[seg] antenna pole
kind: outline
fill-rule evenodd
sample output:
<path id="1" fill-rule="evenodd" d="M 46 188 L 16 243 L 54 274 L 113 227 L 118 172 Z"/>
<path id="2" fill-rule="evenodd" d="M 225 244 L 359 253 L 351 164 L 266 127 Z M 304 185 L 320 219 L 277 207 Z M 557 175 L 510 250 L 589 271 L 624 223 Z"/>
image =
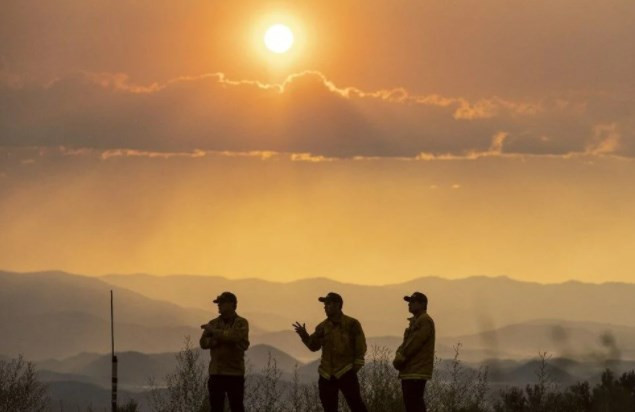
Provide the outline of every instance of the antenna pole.
<path id="1" fill-rule="evenodd" d="M 110 294 L 111 324 L 111 337 L 112 359 L 112 394 L 111 396 L 112 412 L 117 412 L 117 357 L 115 356 L 114 343 L 114 311 L 113 292 L 111 289 Z"/>

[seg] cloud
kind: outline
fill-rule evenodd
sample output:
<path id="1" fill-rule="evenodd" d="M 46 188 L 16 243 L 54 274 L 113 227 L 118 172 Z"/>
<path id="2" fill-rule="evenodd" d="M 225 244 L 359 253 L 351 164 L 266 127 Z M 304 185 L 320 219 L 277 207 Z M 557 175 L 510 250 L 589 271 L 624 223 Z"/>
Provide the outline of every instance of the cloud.
<path id="1" fill-rule="evenodd" d="M 398 8 L 384 0 L 371 0 L 366 8 L 357 8 L 352 12 L 350 3 L 331 0 L 310 0 L 301 2 L 285 2 L 284 12 L 298 21 L 306 36 L 302 53 L 275 76 L 310 68 L 319 70 L 342 84 L 354 84 L 364 90 L 376 90 L 396 82 L 411 91 L 475 98 L 497 96 L 512 99 L 528 96 L 545 96 L 555 91 L 580 90 L 604 91 L 632 89 L 635 84 L 634 70 L 635 28 L 632 21 L 635 5 L 632 0 L 535 0 L 510 6 L 506 0 L 405 2 Z M 107 0 L 49 2 L 23 0 L 5 3 L 0 18 L 0 68 L 47 78 L 63 75 L 73 70 L 127 73 L 145 85 L 186 74 L 220 71 L 235 79 L 272 79 L 260 42 L 256 45 L 246 39 L 272 10 L 260 0 L 227 1 L 205 0 L 146 2 L 114 2 Z M 475 108 L 481 115 L 492 112 L 485 104 Z"/>
<path id="2" fill-rule="evenodd" d="M 294 153 L 296 154 L 291 154 L 291 157 L 290 157 L 292 161 L 307 162 L 317 163 L 324 162 L 331 162 L 335 160 L 334 158 L 330 158 L 323 156 L 316 156 L 312 155 L 309 153 Z"/>
<path id="3" fill-rule="evenodd" d="M 339 158 L 401 157 L 419 160 L 530 155 L 550 155 L 565 156 L 573 154 L 631 156 L 635 153 L 634 136 L 635 125 L 628 120 L 635 101 L 608 95 L 566 95 L 538 101 L 516 101 L 495 97 L 471 101 L 466 98 L 414 94 L 403 88 L 368 91 L 353 87 L 340 87 L 316 70 L 291 75 L 279 84 L 268 84 L 257 81 L 229 79 L 222 73 L 177 78 L 163 83 L 137 84 L 124 74 L 98 73 L 80 73 L 43 84 L 13 80 L 0 86 L 0 105 L 6 108 L 0 115 L 0 145 L 22 147 L 64 147 L 70 150 L 93 149 L 103 150 L 103 158 L 127 156 L 163 157 L 172 156 L 197 157 L 206 152 L 222 152 L 244 154 L 291 153 L 296 160 L 316 162 Z"/>
<path id="4" fill-rule="evenodd" d="M 136 157 L 159 158 L 167 159 L 176 157 L 195 158 L 204 157 L 207 153 L 200 150 L 196 150 L 192 152 L 154 152 L 126 149 L 115 149 L 111 150 L 106 150 L 101 153 L 100 157 L 105 160 L 120 157 Z M 86 152 L 82 151 L 75 151 L 71 150 L 66 153 L 71 154 L 82 154 Z"/>
<path id="5" fill-rule="evenodd" d="M 586 152 L 590 154 L 610 154 L 616 152 L 619 147 L 621 139 L 621 135 L 615 123 L 611 124 L 605 125 L 598 125 L 594 127 L 594 133 L 593 140 L 587 145 Z"/>

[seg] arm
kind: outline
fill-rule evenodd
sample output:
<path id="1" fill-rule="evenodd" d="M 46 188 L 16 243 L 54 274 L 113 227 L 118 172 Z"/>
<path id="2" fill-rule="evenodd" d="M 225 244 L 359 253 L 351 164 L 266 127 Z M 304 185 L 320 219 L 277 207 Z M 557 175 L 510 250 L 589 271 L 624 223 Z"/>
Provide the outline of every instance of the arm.
<path id="1" fill-rule="evenodd" d="M 248 338 L 249 327 L 246 319 L 236 319 L 234 325 L 230 329 L 226 329 L 220 330 L 213 336 L 220 342 L 232 343 L 237 345 L 244 350 L 247 350 L 250 344 Z"/>
<path id="2" fill-rule="evenodd" d="M 433 330 L 432 324 L 426 320 L 414 324 L 414 328 L 408 338 L 403 344 L 399 353 L 403 356 L 404 360 L 411 358 L 423 345 L 432 334 Z"/>
<path id="3" fill-rule="evenodd" d="M 201 349 L 209 349 L 216 345 L 216 340 L 210 334 L 206 329 L 204 329 L 200 339 L 199 342 Z M 210 324 L 206 324 L 208 325 L 202 325 L 201 328 L 205 327 Z"/>
<path id="4" fill-rule="evenodd" d="M 366 341 L 365 336 L 363 330 L 359 321 L 355 321 L 353 325 L 354 347 L 354 357 L 353 366 L 356 372 L 363 367 L 365 363 L 365 356 L 367 349 Z"/>
<path id="5" fill-rule="evenodd" d="M 400 345 L 396 351 L 395 357 L 393 361 L 393 365 L 397 370 L 401 370 L 402 367 L 405 362 L 405 359 L 403 355 L 403 350 L 408 334 L 407 335 L 408 328 L 404 333 L 404 340 L 401 345 Z"/>
<path id="6" fill-rule="evenodd" d="M 315 332 L 310 335 L 302 337 L 302 341 L 308 349 L 314 352 L 320 350 L 322 346 L 323 329 L 320 323 L 316 328 Z"/>

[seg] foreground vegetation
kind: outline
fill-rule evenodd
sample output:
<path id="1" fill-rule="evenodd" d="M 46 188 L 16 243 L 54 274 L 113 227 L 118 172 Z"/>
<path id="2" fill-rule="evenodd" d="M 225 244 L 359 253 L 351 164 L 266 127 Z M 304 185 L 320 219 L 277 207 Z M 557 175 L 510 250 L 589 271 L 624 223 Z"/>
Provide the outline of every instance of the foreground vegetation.
<path id="1" fill-rule="evenodd" d="M 453 360 L 438 363 L 434 376 L 427 386 L 426 397 L 429 412 L 635 412 L 635 370 L 618 376 L 609 370 L 605 370 L 599 383 L 593 386 L 586 382 L 580 382 L 567 388 L 554 384 L 547 369 L 549 359 L 545 353 L 540 354 L 535 383 L 524 387 L 511 387 L 495 390 L 489 385 L 487 368 L 473 370 L 464 366 L 459 357 L 460 345 L 457 345 Z M 201 353 L 193 348 L 188 338 L 183 349 L 176 355 L 177 365 L 175 370 L 159 382 L 152 381 L 148 399 L 152 412 L 209 412 L 206 387 L 207 373 L 206 361 L 201 358 Z M 270 356 L 267 364 L 262 370 L 250 372 L 247 378 L 245 400 L 247 410 L 262 412 L 321 412 L 317 383 L 305 384 L 298 379 L 297 366 L 292 383 L 281 379 L 282 371 L 277 367 L 276 360 Z M 32 363 L 20 358 L 0 362 L 0 411 L 35 412 L 50 410 L 45 385 L 38 381 Z M 392 366 L 392 352 L 383 347 L 373 347 L 370 352 L 368 363 L 359 373 L 362 394 L 370 412 L 403 412 L 400 383 Z M 133 400 L 119 407 L 120 412 L 136 412 L 139 408 Z M 342 401 L 341 410 L 348 411 Z"/>
<path id="2" fill-rule="evenodd" d="M 601 382 L 592 387 L 588 382 L 581 382 L 565 388 L 553 383 L 547 368 L 549 359 L 546 353 L 539 354 L 539 365 L 536 371 L 536 383 L 522 387 L 508 387 L 498 390 L 492 390 L 488 381 L 488 372 L 485 367 L 475 371 L 464 366 L 460 361 L 460 343 L 455 349 L 454 359 L 435 369 L 434 376 L 426 388 L 426 401 L 430 412 L 635 412 L 635 371 L 625 373 L 618 377 L 607 368 L 602 375 Z M 270 357 L 267 365 L 261 370 L 248 375 L 245 402 L 247 411 L 270 412 L 321 412 L 317 384 L 303 384 L 299 382 L 297 370 L 291 383 L 280 380 L 282 373 L 277 367 L 275 359 Z M 177 355 L 178 369 L 166 379 L 167 389 L 163 390 L 156 387 L 151 393 L 152 412 L 184 411 L 207 412 L 206 367 L 187 340 L 186 347 Z M 400 383 L 391 363 L 393 353 L 384 347 L 372 347 L 368 364 L 359 373 L 362 395 L 370 412 L 403 412 Z M 348 411 L 342 399 L 340 410 Z"/>

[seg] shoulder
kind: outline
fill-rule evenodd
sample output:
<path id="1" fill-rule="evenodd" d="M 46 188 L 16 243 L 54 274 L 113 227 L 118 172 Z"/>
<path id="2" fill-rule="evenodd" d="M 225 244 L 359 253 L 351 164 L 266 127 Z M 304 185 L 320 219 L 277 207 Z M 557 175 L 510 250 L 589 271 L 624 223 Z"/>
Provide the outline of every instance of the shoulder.
<path id="1" fill-rule="evenodd" d="M 421 326 L 429 326 L 434 327 L 434 322 L 432 318 L 428 313 L 424 313 L 423 315 L 419 317 L 416 321 L 416 325 L 417 324 Z"/>
<path id="2" fill-rule="evenodd" d="M 241 326 L 243 327 L 248 326 L 248 320 L 245 318 L 237 315 L 235 321 L 236 326 Z"/>
<path id="3" fill-rule="evenodd" d="M 324 330 L 326 326 L 328 323 L 328 319 L 325 319 L 317 325 L 315 329 L 316 331 L 320 331 Z"/>
<path id="4" fill-rule="evenodd" d="M 216 325 L 220 322 L 221 318 L 220 316 L 217 317 L 209 321 L 208 323 L 212 325 Z"/>
<path id="5" fill-rule="evenodd" d="M 356 319 L 352 317 L 345 315 L 343 315 L 343 320 L 352 327 L 360 327 L 361 329 L 361 323 Z"/>

